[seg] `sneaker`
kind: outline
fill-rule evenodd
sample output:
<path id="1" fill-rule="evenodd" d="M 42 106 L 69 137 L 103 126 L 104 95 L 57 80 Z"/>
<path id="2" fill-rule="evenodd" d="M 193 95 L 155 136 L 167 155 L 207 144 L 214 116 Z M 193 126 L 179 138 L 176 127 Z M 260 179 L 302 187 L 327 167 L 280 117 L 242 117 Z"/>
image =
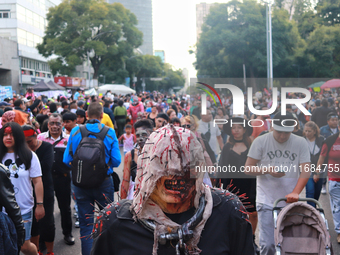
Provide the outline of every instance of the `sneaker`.
<path id="1" fill-rule="evenodd" d="M 80 227 L 79 222 L 79 218 L 77 218 L 74 224 L 75 228 L 79 228 Z"/>
<path id="2" fill-rule="evenodd" d="M 76 211 L 73 215 L 74 218 L 78 218 L 78 213 Z"/>
<path id="3" fill-rule="evenodd" d="M 340 245 L 340 234 L 338 234 L 337 237 L 337 241 Z"/>
<path id="4" fill-rule="evenodd" d="M 327 190 L 325 185 L 322 185 L 321 194 L 327 194 Z"/>

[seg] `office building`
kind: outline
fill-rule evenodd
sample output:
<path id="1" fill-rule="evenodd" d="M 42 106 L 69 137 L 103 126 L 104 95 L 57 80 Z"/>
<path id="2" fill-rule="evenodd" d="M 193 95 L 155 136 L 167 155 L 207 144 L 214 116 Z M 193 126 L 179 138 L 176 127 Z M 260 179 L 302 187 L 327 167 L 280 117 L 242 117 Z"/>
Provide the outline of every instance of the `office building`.
<path id="1" fill-rule="evenodd" d="M 152 11 L 152 0 L 107 0 L 111 4 L 117 2 L 121 3 L 126 8 L 136 15 L 138 22 L 137 27 L 143 34 L 143 44 L 139 48 L 143 54 L 153 55 L 153 44 Z"/>
<path id="2" fill-rule="evenodd" d="M 159 56 L 162 60 L 163 63 L 165 63 L 165 51 L 163 50 L 155 50 L 154 55 L 155 56 Z"/>
<path id="3" fill-rule="evenodd" d="M 59 4 L 62 0 L 8 0 L 0 2 L 0 37 L 17 42 L 17 53 L 15 54 L 11 51 L 13 55 L 10 59 L 20 59 L 18 70 L 20 68 L 18 84 L 11 84 L 18 92 L 18 89 L 24 90 L 26 87 L 34 85 L 41 80 L 47 82 L 53 79 L 51 72 L 47 63 L 47 59 L 38 53 L 36 47 L 38 43 L 41 43 L 45 32 L 45 28 L 47 24 L 46 19 L 46 14 L 49 8 Z"/>

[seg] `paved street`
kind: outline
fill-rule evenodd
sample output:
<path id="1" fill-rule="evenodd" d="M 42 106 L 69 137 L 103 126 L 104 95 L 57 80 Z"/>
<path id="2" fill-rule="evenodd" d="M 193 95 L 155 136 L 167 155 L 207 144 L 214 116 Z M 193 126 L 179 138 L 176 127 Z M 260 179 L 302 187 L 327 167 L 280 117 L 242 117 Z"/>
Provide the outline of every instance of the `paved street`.
<path id="1" fill-rule="evenodd" d="M 55 250 L 55 255 L 81 255 L 81 250 L 79 229 L 75 228 L 73 230 L 73 236 L 75 237 L 76 241 L 75 245 L 71 246 L 66 245 L 63 240 L 63 237 L 60 224 L 60 215 L 57 203 L 55 203 L 55 215 L 56 227 Z M 330 209 L 329 194 L 320 196 L 320 201 L 322 205 L 325 210 L 325 214 L 327 221 L 328 219 L 329 230 L 331 237 L 332 244 L 333 246 L 334 254 L 340 254 L 340 245 L 337 244 L 336 239 L 336 234 L 334 230 L 334 226 Z M 122 180 L 123 163 L 121 166 L 117 169 L 115 169 L 119 175 Z M 255 238 L 258 240 L 258 230 Z M 122 157 L 123 157 L 122 147 L 121 149 Z M 115 199 L 118 199 L 117 195 L 115 195 Z M 72 209 L 74 213 L 74 210 L 72 205 Z"/>

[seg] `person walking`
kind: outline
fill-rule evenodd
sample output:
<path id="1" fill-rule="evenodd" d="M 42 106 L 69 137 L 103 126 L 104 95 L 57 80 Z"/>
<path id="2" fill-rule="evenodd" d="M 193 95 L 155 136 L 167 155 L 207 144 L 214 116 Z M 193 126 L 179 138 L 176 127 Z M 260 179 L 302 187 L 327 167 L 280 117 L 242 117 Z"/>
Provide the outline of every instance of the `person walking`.
<path id="1" fill-rule="evenodd" d="M 303 132 L 306 140 L 308 144 L 311 160 L 311 165 L 316 167 L 321 151 L 321 149 L 324 138 L 323 136 L 320 136 L 320 131 L 318 127 L 314 121 L 310 121 L 305 124 Z M 320 196 L 323 182 L 323 179 L 316 177 L 315 172 L 316 171 L 312 171 L 310 177 L 306 185 L 306 198 L 312 198 L 318 200 Z M 314 207 L 317 206 L 312 202 L 307 202 Z"/>
<path id="2" fill-rule="evenodd" d="M 103 129 L 107 131 L 103 140 L 102 139 L 105 149 L 105 163 L 111 165 L 100 170 L 106 172 L 106 177 L 97 188 L 85 188 L 75 185 L 73 180 L 72 184 L 78 207 L 79 221 L 80 227 L 81 243 L 82 255 L 89 255 L 91 250 L 93 240 L 89 236 L 92 231 L 94 209 L 93 206 L 96 202 L 101 209 L 109 201 L 113 201 L 114 187 L 111 175 L 113 172 L 113 167 L 118 167 L 121 162 L 121 156 L 115 132 L 112 128 L 105 127 L 105 124 L 100 123 L 103 116 L 103 107 L 100 103 L 92 102 L 89 106 L 86 115 L 88 122 L 83 126 L 78 126 L 72 129 L 68 143 L 63 156 L 63 162 L 68 166 L 72 165 L 73 169 L 80 161 L 74 162 L 74 156 L 78 155 L 78 146 L 81 147 L 80 143 L 86 137 L 83 137 L 81 128 L 85 128 L 86 133 L 89 133 L 87 137 L 94 138 L 98 138 L 102 132 Z M 93 180 L 86 180 L 91 182 Z"/>
<path id="3" fill-rule="evenodd" d="M 62 230 L 64 237 L 64 242 L 68 245 L 74 245 L 75 241 L 72 232 L 71 198 L 71 178 L 70 171 L 67 165 L 62 162 L 63 156 L 69 136 L 62 132 L 62 117 L 59 113 L 54 113 L 49 116 L 48 121 L 48 131 L 38 135 L 38 140 L 44 141 L 49 143 L 53 145 L 54 151 L 54 159 L 52 167 L 52 172 L 55 195 L 56 196 L 61 215 L 61 224 Z"/>
<path id="4" fill-rule="evenodd" d="M 45 213 L 43 201 L 44 194 L 43 191 L 42 174 L 39 160 L 36 154 L 29 149 L 26 143 L 24 133 L 20 125 L 14 122 L 7 122 L 0 130 L 0 161 L 6 166 L 7 166 L 10 172 L 11 181 L 13 185 L 15 193 L 15 197 L 20 208 L 25 230 L 25 241 L 21 248 L 21 252 L 27 255 L 35 255 L 38 253 L 37 248 L 30 240 L 31 236 L 32 218 L 35 217 L 38 221 L 44 217 Z M 34 201 L 32 183 L 34 187 L 34 191 L 36 195 L 37 206 L 33 217 L 33 213 Z"/>
<path id="5" fill-rule="evenodd" d="M 36 221 L 34 217 L 33 219 L 31 235 L 31 242 L 37 246 L 38 250 L 38 255 L 42 255 L 43 253 L 39 251 L 39 240 L 41 236 L 41 241 L 45 243 L 47 251 L 47 255 L 54 255 L 53 249 L 54 247 L 55 232 L 54 209 L 54 189 L 52 173 L 52 167 L 54 159 L 54 153 L 52 144 L 37 139 L 37 134 L 36 130 L 33 126 L 29 125 L 23 125 L 23 129 L 27 144 L 31 151 L 35 152 L 40 162 L 42 173 L 42 180 L 44 188 L 44 200 L 43 200 L 45 212 L 45 216 L 40 221 Z M 35 212 L 37 205 L 35 196 L 35 201 L 34 210 Z"/>

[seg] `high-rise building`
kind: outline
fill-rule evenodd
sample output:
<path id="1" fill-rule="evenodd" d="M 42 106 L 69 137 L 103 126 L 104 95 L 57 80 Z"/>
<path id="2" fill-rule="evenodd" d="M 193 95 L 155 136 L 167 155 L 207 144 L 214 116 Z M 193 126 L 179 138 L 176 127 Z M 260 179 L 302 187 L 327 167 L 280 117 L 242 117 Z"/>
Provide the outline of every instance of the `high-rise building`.
<path id="1" fill-rule="evenodd" d="M 154 55 L 155 56 L 159 56 L 162 60 L 163 63 L 165 63 L 165 51 L 163 50 L 155 50 Z"/>
<path id="2" fill-rule="evenodd" d="M 205 18 L 209 13 L 211 6 L 215 5 L 214 4 L 202 3 L 198 4 L 196 4 L 196 30 L 197 42 L 199 39 L 200 35 L 202 31 L 201 29 L 204 22 L 205 22 Z"/>
<path id="3" fill-rule="evenodd" d="M 45 28 L 47 24 L 46 19 L 46 14 L 49 8 L 59 4 L 62 0 L 8 0 L 0 2 L 0 37 L 17 42 L 18 53 L 10 59 L 19 59 L 20 78 L 18 83 L 22 84 L 23 88 L 34 85 L 39 81 L 43 80 L 46 82 L 53 79 L 51 72 L 47 63 L 47 59 L 38 53 L 36 47 L 38 43 L 41 43 L 45 32 Z M 10 84 L 15 88 L 19 89 L 19 84 Z"/>
<path id="4" fill-rule="evenodd" d="M 152 18 L 152 0 L 108 0 L 108 3 L 113 3 L 118 2 L 122 4 L 126 8 L 136 15 L 138 22 L 137 27 L 143 34 L 143 44 L 139 48 L 143 54 L 153 55 L 153 30 L 152 25 L 153 27 Z"/>

